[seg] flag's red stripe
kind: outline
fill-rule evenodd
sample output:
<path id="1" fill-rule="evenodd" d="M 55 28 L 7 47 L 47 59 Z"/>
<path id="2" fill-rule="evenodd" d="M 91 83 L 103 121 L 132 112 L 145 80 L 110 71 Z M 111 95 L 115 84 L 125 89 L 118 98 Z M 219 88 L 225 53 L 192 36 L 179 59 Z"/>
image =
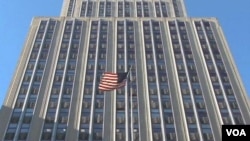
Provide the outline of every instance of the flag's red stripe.
<path id="1" fill-rule="evenodd" d="M 117 84 L 116 86 L 112 86 L 103 84 L 100 84 L 99 87 L 99 89 L 104 90 L 112 90 L 117 88 Z"/>
<path id="2" fill-rule="evenodd" d="M 110 91 L 115 89 L 106 88 L 102 87 L 99 87 L 99 90 L 104 91 Z"/>
<path id="3" fill-rule="evenodd" d="M 124 87 L 126 83 L 124 83 L 116 87 L 109 87 L 101 85 L 100 84 L 98 88 L 99 90 L 108 91 L 120 88 L 120 87 Z"/>
<path id="4" fill-rule="evenodd" d="M 101 82 L 103 82 L 116 83 L 119 81 L 116 79 L 103 78 L 102 77 Z"/>
<path id="5" fill-rule="evenodd" d="M 126 85 L 126 81 L 123 81 L 123 82 L 116 84 L 118 83 L 100 83 L 99 85 L 99 89 L 102 90 L 111 90 L 116 89 L 122 87 Z"/>
<path id="6" fill-rule="evenodd" d="M 105 73 L 104 72 L 103 76 L 114 77 L 118 77 L 118 75 L 117 74 Z"/>
<path id="7" fill-rule="evenodd" d="M 106 82 L 113 83 L 117 83 L 118 80 L 117 79 L 107 78 L 106 79 L 105 77 L 101 79 L 101 82 Z"/>
<path id="8" fill-rule="evenodd" d="M 113 83 L 108 81 L 101 81 L 100 85 L 101 84 L 104 85 L 117 86 L 117 83 Z"/>
<path id="9" fill-rule="evenodd" d="M 100 84 L 99 87 L 107 88 L 112 89 L 114 89 L 118 86 L 113 86 L 102 84 Z"/>

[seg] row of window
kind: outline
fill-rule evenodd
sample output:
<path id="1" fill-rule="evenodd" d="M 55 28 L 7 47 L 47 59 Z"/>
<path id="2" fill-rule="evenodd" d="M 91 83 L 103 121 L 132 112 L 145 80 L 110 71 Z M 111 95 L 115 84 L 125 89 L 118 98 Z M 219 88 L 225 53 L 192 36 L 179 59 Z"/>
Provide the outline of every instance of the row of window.
<path id="1" fill-rule="evenodd" d="M 191 133 L 191 131 L 198 134 L 197 130 L 198 128 L 195 116 L 196 112 L 195 113 L 193 106 L 195 106 L 189 103 L 192 103 L 191 98 L 191 92 L 185 95 L 182 90 L 182 96 L 184 107 L 186 118 L 186 119 L 188 126 L 189 133 Z M 177 70 L 179 77 L 178 75 L 180 81 L 179 84 L 181 89 L 188 90 L 190 89 L 189 83 L 183 83 L 182 78 L 188 78 L 188 74 L 186 74 L 185 69 L 185 59 L 181 57 L 182 58 L 175 58 L 176 62 L 177 69 L 178 68 L 178 66 L 183 66 L 183 69 L 178 69 Z M 182 54 L 183 52 L 183 50 L 179 47 L 181 44 L 178 39 L 177 32 L 178 32 L 177 29 L 179 28 L 172 28 L 177 26 L 176 25 L 174 22 L 170 22 L 172 23 L 169 23 L 170 27 L 170 31 L 172 42 L 175 42 L 175 44 L 179 44 L 178 47 L 179 48 L 173 48 L 175 56 L 178 54 Z"/>
<path id="2" fill-rule="evenodd" d="M 222 118 L 225 123 L 226 124 L 230 123 L 243 124 L 244 122 L 238 107 L 238 104 L 235 98 L 233 90 L 230 83 L 221 55 L 219 49 L 215 40 L 214 39 L 213 31 L 209 22 L 195 22 L 196 29 L 198 34 L 201 46 L 201 48 L 205 57 L 206 64 L 211 78 L 211 82 L 214 89 L 214 92 L 216 95 L 218 106 L 221 110 L 220 110 Z M 206 35 L 208 38 L 208 42 L 203 38 L 201 37 L 205 37 Z M 232 114 L 232 116 L 229 115 Z M 201 30 L 204 29 L 206 30 Z M 230 110 L 233 109 L 235 110 Z"/>
<path id="3" fill-rule="evenodd" d="M 107 46 L 107 38 L 108 22 L 104 21 L 103 22 L 93 21 L 91 25 L 90 37 L 89 42 L 90 42 L 89 46 L 87 62 L 86 76 L 85 81 L 82 103 L 82 105 L 80 127 L 81 132 L 79 132 L 79 139 L 83 141 L 88 140 L 92 135 L 95 140 L 102 140 L 103 138 L 102 134 L 103 130 L 102 128 L 103 126 L 103 122 L 104 100 L 104 94 L 96 89 L 93 91 L 93 87 L 94 83 L 96 83 L 98 88 L 98 83 L 100 79 L 99 76 L 104 72 L 106 63 L 106 59 L 107 58 L 102 55 L 106 54 Z M 93 111 L 92 111 L 91 106 L 93 100 L 94 98 L 95 103 Z M 94 69 L 95 65 L 99 66 L 103 66 L 98 68 L 98 71 L 94 71 Z M 91 117 L 90 118 L 92 112 L 94 117 L 92 124 L 90 121 Z M 97 37 L 98 33 L 99 34 L 101 42 L 102 43 L 98 42 Z M 91 126 L 93 127 L 93 131 L 89 131 L 90 127 Z M 95 132 L 95 134 L 90 135 L 89 132 Z M 95 79 L 94 78 L 95 74 L 99 78 Z M 93 96 L 93 92 L 95 93 L 96 96 Z M 96 55 L 97 51 L 98 53 L 97 58 Z M 97 61 L 97 64 L 94 63 Z"/>
<path id="4" fill-rule="evenodd" d="M 80 38 L 74 38 L 71 42 L 67 37 L 72 34 L 73 37 L 77 37 L 80 33 L 80 29 L 83 23 L 79 21 L 68 21 L 65 23 L 65 27 L 62 39 L 62 47 L 60 48 L 59 55 L 57 62 L 57 67 L 54 73 L 54 79 L 49 100 L 43 128 L 42 139 L 46 140 L 51 139 L 54 134 L 56 135 L 55 139 L 61 140 L 65 139 L 65 133 L 67 129 L 67 125 L 69 116 L 70 104 L 72 94 L 73 84 L 75 77 L 75 67 L 65 67 L 66 64 L 75 65 L 77 60 L 77 55 L 79 51 L 78 47 L 80 42 Z M 66 59 L 66 57 L 69 53 L 70 59 Z"/>
<path id="5" fill-rule="evenodd" d="M 43 74 L 45 68 L 40 65 L 45 65 L 49 52 L 49 50 L 51 42 L 51 36 L 53 35 L 56 22 L 54 21 L 46 22 L 48 21 L 41 21 L 41 22 L 38 28 L 31 54 L 29 57 L 29 61 L 19 92 L 11 119 L 9 125 L 8 129 L 6 133 L 5 138 L 7 140 L 12 140 L 16 136 L 15 140 L 16 139 L 25 140 L 27 137 L 29 130 L 30 125 L 32 118 L 33 113 L 35 108 L 37 97 L 38 92 L 40 87 Z M 46 38 L 43 41 L 42 38 Z M 24 112 L 23 113 L 23 109 L 25 108 Z M 37 66 L 36 68 L 34 67 Z"/>
<path id="6" fill-rule="evenodd" d="M 118 28 L 117 37 L 117 72 L 122 72 L 127 71 L 131 66 L 130 74 L 129 74 L 131 79 L 127 79 L 127 87 L 123 88 L 117 90 L 116 105 L 116 140 L 121 141 L 126 139 L 126 138 L 130 140 L 131 134 L 131 130 L 138 131 L 139 126 L 138 119 L 138 107 L 136 85 L 135 86 L 136 81 L 132 78 L 136 78 L 135 68 L 134 63 L 135 65 L 135 49 L 134 44 L 135 44 L 134 40 L 135 36 L 134 29 L 134 23 L 129 21 L 125 22 L 121 21 L 117 21 L 117 30 Z M 135 141 L 136 141 L 140 138 L 136 137 L 138 136 L 136 132 L 135 131 L 132 135 Z M 127 107 L 129 111 L 133 110 L 129 114 L 125 111 Z M 125 35 L 127 35 L 127 40 L 124 39 Z M 134 124 L 132 125 L 129 123 L 133 122 Z M 128 136 L 126 136 L 126 132 L 128 132 Z M 121 2 L 117 3 L 121 5 Z M 128 122 L 124 122 L 127 120 L 128 118 Z M 124 63 L 127 62 L 127 64 Z"/>
<path id="7" fill-rule="evenodd" d="M 169 12 L 168 7 L 166 2 L 160 2 L 158 1 L 153 3 L 151 2 L 145 2 L 147 1 L 142 2 L 138 1 L 135 3 L 126 1 L 126 2 L 119 1 L 116 3 L 117 2 L 106 1 L 108 2 L 102 1 L 98 2 L 90 1 L 83 1 L 81 7 L 80 13 L 80 17 L 88 17 L 95 16 L 95 9 L 98 9 L 98 17 L 108 17 L 115 16 L 114 10 L 111 8 L 114 8 L 115 5 L 117 9 L 117 16 L 120 17 L 134 17 L 132 16 L 141 17 L 169 17 L 168 10 Z M 136 11 L 134 11 L 134 9 L 136 6 Z M 155 12 L 150 12 L 150 11 L 154 11 Z"/>
<path id="8" fill-rule="evenodd" d="M 152 129 L 153 133 L 152 134 L 154 140 L 163 140 L 163 138 L 167 138 L 169 140 L 176 140 L 175 132 L 175 128 L 172 108 L 171 101 L 170 97 L 167 97 L 166 94 L 169 95 L 168 84 L 168 79 L 166 69 L 166 64 L 165 60 L 164 51 L 162 47 L 161 30 L 160 23 L 154 21 L 152 22 L 143 22 L 144 39 L 146 60 L 147 67 L 148 87 L 149 94 L 151 119 Z M 161 134 L 165 131 L 166 133 L 165 135 Z M 155 63 L 158 66 L 155 69 Z M 161 117 L 161 112 L 163 114 Z M 158 83 L 155 82 L 158 81 Z"/>
<path id="9" fill-rule="evenodd" d="M 178 74 L 179 82 L 182 94 L 182 96 L 184 107 L 186 117 L 186 121 L 188 125 L 189 134 L 190 140 L 194 141 L 199 140 L 202 138 L 205 140 L 210 140 L 214 137 L 210 136 L 208 137 L 203 135 L 206 134 L 212 135 L 205 104 L 203 96 L 202 97 L 203 94 L 200 87 L 199 80 L 196 70 L 195 64 L 192 55 L 192 51 L 189 44 L 188 37 L 184 22 L 171 22 L 173 23 L 169 23 L 170 27 L 170 33 L 171 35 L 175 35 L 176 38 L 172 38 L 172 42 L 176 42 L 174 43 L 180 45 L 173 46 Z M 179 31 L 182 35 L 180 38 L 180 43 L 177 34 Z M 183 53 L 184 57 L 180 57 L 176 56 Z M 199 132 L 199 128 L 201 129 L 201 133 Z M 182 44 L 183 48 L 180 48 Z M 199 116 L 199 119 L 195 118 Z M 191 92 L 189 91 L 194 90 Z"/>
<path id="10" fill-rule="evenodd" d="M 69 3 L 68 9 L 67 12 L 67 16 L 72 16 L 73 12 L 74 4 L 75 1 L 74 0 L 70 0 Z"/>

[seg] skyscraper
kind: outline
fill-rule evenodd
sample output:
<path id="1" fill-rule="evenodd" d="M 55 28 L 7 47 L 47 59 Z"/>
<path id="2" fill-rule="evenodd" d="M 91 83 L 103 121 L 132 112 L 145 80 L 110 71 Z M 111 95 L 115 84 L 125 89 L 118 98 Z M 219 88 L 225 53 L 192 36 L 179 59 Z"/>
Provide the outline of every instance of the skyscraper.
<path id="1" fill-rule="evenodd" d="M 44 141 L 52 140 L 81 141 L 162 141 L 218 141 L 221 137 L 221 124 L 250 124 L 250 110 L 248 98 L 239 76 L 225 38 L 218 22 L 215 18 L 191 18 L 187 16 L 183 0 L 135 0 L 64 0 L 60 17 L 35 17 L 32 22 L 29 33 L 19 64 L 0 114 L 1 121 L 0 132 L 0 139 L 7 141 L 13 140 Z M 127 72 L 131 66 L 131 71 L 125 87 L 109 92 L 104 92 L 97 89 L 101 76 L 105 72 Z"/>

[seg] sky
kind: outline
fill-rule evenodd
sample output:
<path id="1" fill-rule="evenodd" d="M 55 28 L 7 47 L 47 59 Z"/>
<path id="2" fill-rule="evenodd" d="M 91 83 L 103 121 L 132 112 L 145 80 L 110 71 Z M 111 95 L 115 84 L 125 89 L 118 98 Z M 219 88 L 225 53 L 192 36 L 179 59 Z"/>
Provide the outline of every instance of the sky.
<path id="1" fill-rule="evenodd" d="M 0 108 L 4 100 L 16 69 L 24 44 L 28 34 L 30 25 L 33 17 L 40 16 L 59 16 L 61 11 L 63 0 L 10 0 L 6 1 L 2 0 L 0 2 L 0 73 Z M 227 0 L 185 0 L 186 11 L 187 11 L 189 17 L 216 17 L 218 20 L 221 26 L 233 57 L 242 81 L 249 98 L 250 96 L 250 7 L 249 9 L 250 1 L 248 0 L 241 0 L 237 1 Z"/>

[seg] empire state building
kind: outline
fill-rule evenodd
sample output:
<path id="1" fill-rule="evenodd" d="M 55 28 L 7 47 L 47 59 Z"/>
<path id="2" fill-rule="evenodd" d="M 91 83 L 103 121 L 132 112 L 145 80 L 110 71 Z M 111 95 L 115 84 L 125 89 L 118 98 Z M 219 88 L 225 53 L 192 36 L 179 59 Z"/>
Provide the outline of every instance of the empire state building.
<path id="1" fill-rule="evenodd" d="M 239 75 L 220 25 L 215 17 L 207 18 L 189 17 L 186 12 L 184 0 L 64 0 L 61 13 L 58 17 L 34 17 L 30 26 L 30 30 L 14 76 L 5 100 L 0 111 L 0 140 L 7 141 L 150 141 L 220 141 L 222 136 L 221 125 L 228 124 L 250 124 L 250 109 L 248 97 Z M 102 91 L 97 88 L 104 72 L 122 73 L 129 71 L 125 86 L 109 91 Z"/>

